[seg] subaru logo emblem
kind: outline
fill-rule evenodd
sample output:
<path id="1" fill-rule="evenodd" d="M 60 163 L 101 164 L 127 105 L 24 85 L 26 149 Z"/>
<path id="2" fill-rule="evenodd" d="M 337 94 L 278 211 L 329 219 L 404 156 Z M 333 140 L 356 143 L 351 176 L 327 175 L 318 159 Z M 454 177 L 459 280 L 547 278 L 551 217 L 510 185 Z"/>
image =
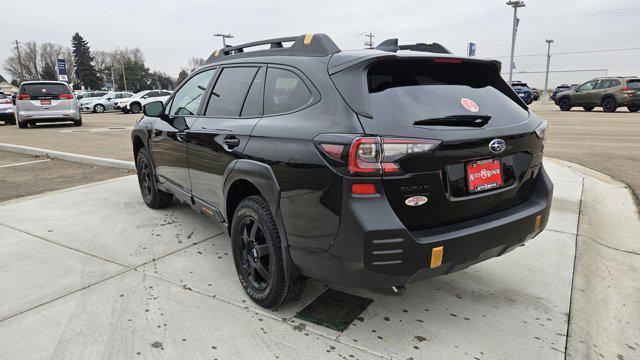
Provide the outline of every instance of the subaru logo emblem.
<path id="1" fill-rule="evenodd" d="M 506 148 L 506 143 L 504 140 L 500 139 L 495 139 L 490 142 L 489 147 L 490 151 L 495 154 L 499 154 L 503 152 Z"/>

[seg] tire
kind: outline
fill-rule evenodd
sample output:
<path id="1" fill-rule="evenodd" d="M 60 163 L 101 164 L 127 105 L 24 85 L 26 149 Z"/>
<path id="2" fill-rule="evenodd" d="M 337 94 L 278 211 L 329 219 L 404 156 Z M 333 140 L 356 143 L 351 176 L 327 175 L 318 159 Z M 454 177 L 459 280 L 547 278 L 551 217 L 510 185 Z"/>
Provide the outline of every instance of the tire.
<path id="1" fill-rule="evenodd" d="M 289 300 L 299 300 L 307 280 L 301 276 L 287 284 L 285 275 L 283 255 L 280 236 L 273 216 L 268 205 L 262 196 L 250 196 L 241 201 L 234 214 L 231 227 L 231 235 L 232 251 L 235 265 L 239 280 L 247 295 L 256 303 L 265 308 L 274 308 Z"/>
<path id="2" fill-rule="evenodd" d="M 164 208 L 172 204 L 173 194 L 162 191 L 157 188 L 155 177 L 148 152 L 145 147 L 139 150 L 136 160 L 136 167 L 139 185 L 143 200 L 148 207 L 155 209 Z"/>
<path id="3" fill-rule="evenodd" d="M 561 111 L 570 111 L 572 107 L 571 104 L 571 100 L 568 98 L 563 98 L 559 100 L 558 104 Z"/>
<path id="4" fill-rule="evenodd" d="M 142 109 L 141 105 L 138 103 L 136 102 L 129 105 L 130 111 L 131 113 L 135 114 L 139 113 Z"/>
<path id="5" fill-rule="evenodd" d="M 24 129 L 28 128 L 28 123 L 25 121 L 18 121 L 18 125 L 20 129 Z"/>
<path id="6" fill-rule="evenodd" d="M 640 104 L 635 104 L 633 105 L 629 105 L 627 108 L 629 112 L 636 112 L 640 111 Z"/>
<path id="7" fill-rule="evenodd" d="M 82 126 L 82 116 L 79 116 L 81 117 L 77 120 L 74 120 L 73 122 L 73 126 L 80 127 L 78 126 Z"/>
<path id="8" fill-rule="evenodd" d="M 584 106 L 583 109 L 588 112 L 592 111 L 595 107 L 596 106 Z"/>
<path id="9" fill-rule="evenodd" d="M 602 105 L 604 112 L 614 112 L 616 111 L 618 106 L 616 101 L 614 98 L 608 97 L 609 98 L 605 98 L 602 102 Z"/>
<path id="10" fill-rule="evenodd" d="M 121 109 L 122 113 L 126 114 L 130 113 L 130 110 L 123 108 Z"/>
<path id="11" fill-rule="evenodd" d="M 93 109 L 93 112 L 96 113 L 101 113 L 105 112 L 105 106 L 101 104 L 96 104 Z"/>
<path id="12" fill-rule="evenodd" d="M 12 125 L 16 125 L 16 121 L 15 117 L 11 119 L 7 122 L 7 124 Z"/>

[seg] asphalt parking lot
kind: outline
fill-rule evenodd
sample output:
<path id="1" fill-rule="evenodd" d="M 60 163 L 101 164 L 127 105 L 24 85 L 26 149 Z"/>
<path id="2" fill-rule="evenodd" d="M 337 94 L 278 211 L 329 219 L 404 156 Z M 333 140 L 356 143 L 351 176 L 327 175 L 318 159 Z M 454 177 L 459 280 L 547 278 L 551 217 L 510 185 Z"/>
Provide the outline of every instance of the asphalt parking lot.
<path id="1" fill-rule="evenodd" d="M 564 359 L 581 188 L 581 178 L 561 166 L 547 163 L 558 194 L 547 229 L 540 236 L 515 251 L 457 273 L 409 285 L 404 295 L 353 289 L 338 289 L 373 301 L 345 330 L 339 331 L 299 319 L 299 311 L 328 289 L 322 283 L 311 281 L 302 299 L 272 312 L 257 307 L 245 295 L 235 276 L 228 239 L 221 229 L 178 203 L 165 210 L 150 210 L 141 201 L 135 176 L 123 177 L 0 206 L 0 270 L 3 274 L 0 296 L 0 358 L 59 359 L 73 358 L 220 359 L 308 359 L 312 358 L 361 359 Z M 48 215 L 35 222 L 29 217 L 35 212 Z"/>

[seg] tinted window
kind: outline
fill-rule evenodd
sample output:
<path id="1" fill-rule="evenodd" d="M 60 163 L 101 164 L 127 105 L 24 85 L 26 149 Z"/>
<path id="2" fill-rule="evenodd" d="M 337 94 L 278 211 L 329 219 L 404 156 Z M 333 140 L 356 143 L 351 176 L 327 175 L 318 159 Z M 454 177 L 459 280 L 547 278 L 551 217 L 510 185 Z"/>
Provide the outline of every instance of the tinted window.
<path id="1" fill-rule="evenodd" d="M 389 61 L 381 61 L 371 66 L 367 72 L 367 84 L 373 119 L 379 121 L 411 127 L 415 121 L 444 118 L 450 116 L 470 114 L 460 100 L 466 98 L 475 102 L 479 109 L 479 114 L 490 114 L 492 118 L 487 127 L 496 127 L 512 125 L 520 122 L 529 115 L 516 99 L 516 95 L 491 64 L 477 63 L 437 63 L 432 61 L 414 60 L 393 60 Z"/>
<path id="2" fill-rule="evenodd" d="M 203 95 L 216 69 L 211 69 L 198 74 L 186 82 L 178 91 L 175 96 L 170 107 L 169 114 L 185 116 L 196 115 L 203 98 Z"/>
<path id="3" fill-rule="evenodd" d="M 311 99 L 311 93 L 303 81 L 294 73 L 290 71 L 281 69 L 269 68 L 267 74 L 264 101 L 264 110 L 265 114 L 273 114 L 289 112 L 299 108 L 308 103 Z"/>
<path id="4" fill-rule="evenodd" d="M 265 68 L 261 68 L 255 77 L 244 103 L 241 114 L 242 117 L 254 117 L 262 115 L 263 107 L 263 101 L 264 79 Z"/>
<path id="5" fill-rule="evenodd" d="M 62 94 L 71 94 L 70 90 L 67 86 L 62 84 L 48 83 L 39 83 L 37 84 L 26 84 L 22 85 L 19 92 L 20 94 L 29 95 L 33 98 L 42 97 L 57 97 Z"/>
<path id="6" fill-rule="evenodd" d="M 613 79 L 615 80 L 610 80 L 609 88 L 610 87 L 614 87 L 622 85 L 620 84 L 622 83 L 618 80 L 617 80 Z"/>
<path id="7" fill-rule="evenodd" d="M 634 89 L 640 89 L 640 80 L 637 80 L 633 81 L 628 81 L 628 87 Z"/>
<path id="8" fill-rule="evenodd" d="M 591 90 L 595 88 L 598 83 L 598 81 L 591 81 L 581 85 L 578 89 L 578 90 L 583 91 Z"/>
<path id="9" fill-rule="evenodd" d="M 207 116 L 235 117 L 239 116 L 245 99 L 250 86 L 256 74 L 258 68 L 252 67 L 238 67 L 236 68 L 227 68 L 223 69 L 221 74 L 218 79 L 211 95 L 205 114 Z"/>
<path id="10" fill-rule="evenodd" d="M 607 80 L 602 80 L 597 86 L 596 88 L 599 89 L 603 89 L 610 88 L 611 86 L 611 81 Z"/>

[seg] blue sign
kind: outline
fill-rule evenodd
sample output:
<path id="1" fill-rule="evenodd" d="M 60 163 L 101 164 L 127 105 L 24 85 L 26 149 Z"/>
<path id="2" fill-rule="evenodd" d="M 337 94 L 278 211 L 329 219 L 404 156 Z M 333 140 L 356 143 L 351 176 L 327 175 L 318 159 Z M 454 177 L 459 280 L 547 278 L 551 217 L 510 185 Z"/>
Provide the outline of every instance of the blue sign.
<path id="1" fill-rule="evenodd" d="M 474 43 L 469 43 L 468 46 L 468 57 L 471 57 L 476 56 L 477 45 Z"/>
<path id="2" fill-rule="evenodd" d="M 57 59 L 57 69 L 58 77 L 59 81 L 68 81 L 67 67 L 65 59 Z"/>

